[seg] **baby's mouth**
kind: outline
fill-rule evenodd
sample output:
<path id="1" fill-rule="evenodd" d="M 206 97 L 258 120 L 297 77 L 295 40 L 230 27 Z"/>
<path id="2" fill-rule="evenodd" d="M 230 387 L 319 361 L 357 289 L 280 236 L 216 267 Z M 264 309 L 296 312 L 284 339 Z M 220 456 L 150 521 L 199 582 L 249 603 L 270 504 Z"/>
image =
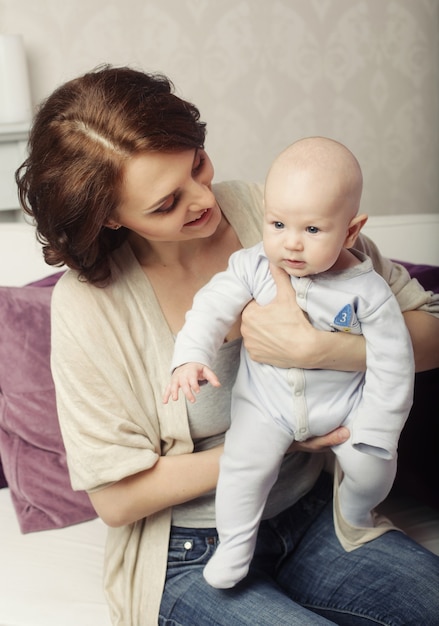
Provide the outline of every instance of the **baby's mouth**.
<path id="1" fill-rule="evenodd" d="M 306 262 L 295 259 L 285 259 L 284 261 L 286 264 L 287 265 L 291 267 L 298 267 L 298 268 L 306 266 L 305 265 L 305 263 Z"/>

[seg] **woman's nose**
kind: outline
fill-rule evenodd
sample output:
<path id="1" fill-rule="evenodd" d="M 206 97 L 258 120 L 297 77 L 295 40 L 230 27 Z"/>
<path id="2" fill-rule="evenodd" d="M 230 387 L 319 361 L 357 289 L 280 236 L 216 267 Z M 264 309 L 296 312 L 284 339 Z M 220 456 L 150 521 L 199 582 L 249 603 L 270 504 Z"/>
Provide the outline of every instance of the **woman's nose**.
<path id="1" fill-rule="evenodd" d="M 215 198 L 213 193 L 209 185 L 194 181 L 191 190 L 191 195 L 189 205 L 189 210 L 194 211 L 198 211 L 202 209 L 210 208 L 215 202 Z"/>

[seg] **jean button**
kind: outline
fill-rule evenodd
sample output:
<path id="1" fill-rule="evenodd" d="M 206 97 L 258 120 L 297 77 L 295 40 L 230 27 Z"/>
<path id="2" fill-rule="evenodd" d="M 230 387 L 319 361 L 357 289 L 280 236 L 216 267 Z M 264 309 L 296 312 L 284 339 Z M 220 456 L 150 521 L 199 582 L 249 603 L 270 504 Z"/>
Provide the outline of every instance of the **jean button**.
<path id="1" fill-rule="evenodd" d="M 189 550 L 192 549 L 193 545 L 192 541 L 185 541 L 184 544 L 184 548 L 185 550 Z"/>

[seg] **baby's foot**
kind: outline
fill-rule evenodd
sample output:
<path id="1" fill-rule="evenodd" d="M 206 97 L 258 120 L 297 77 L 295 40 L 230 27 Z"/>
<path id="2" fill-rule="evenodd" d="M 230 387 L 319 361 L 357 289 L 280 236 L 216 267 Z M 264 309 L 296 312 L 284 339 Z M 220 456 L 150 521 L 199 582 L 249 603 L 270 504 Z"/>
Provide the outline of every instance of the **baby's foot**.
<path id="1" fill-rule="evenodd" d="M 249 567 L 248 561 L 238 566 L 237 564 L 231 565 L 233 562 L 229 555 L 226 559 L 222 554 L 219 546 L 214 554 L 205 567 L 203 572 L 203 576 L 210 586 L 220 589 L 226 589 L 234 587 L 235 585 L 247 575 Z"/>

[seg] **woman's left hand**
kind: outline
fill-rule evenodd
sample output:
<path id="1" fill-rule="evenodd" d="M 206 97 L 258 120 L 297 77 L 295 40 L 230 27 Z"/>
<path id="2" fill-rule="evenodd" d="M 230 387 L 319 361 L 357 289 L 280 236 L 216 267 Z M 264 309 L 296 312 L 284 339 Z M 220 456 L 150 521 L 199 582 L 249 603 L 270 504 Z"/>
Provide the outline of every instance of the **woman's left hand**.
<path id="1" fill-rule="evenodd" d="M 288 274 L 280 268 L 270 265 L 271 272 L 276 284 L 277 294 L 271 303 L 265 306 L 260 306 L 254 301 L 250 302 L 242 313 L 241 331 L 245 347 L 253 360 L 282 368 L 299 367 L 309 368 L 313 366 L 317 340 L 317 331 L 313 328 L 296 302 L 296 295 Z"/>
<path id="2" fill-rule="evenodd" d="M 282 368 L 325 369 L 348 371 L 364 371 L 366 364 L 366 354 L 364 337 L 347 333 L 337 333 L 319 330 L 313 327 L 296 301 L 296 295 L 288 274 L 279 267 L 270 266 L 277 290 L 276 297 L 267 306 L 260 306 L 254 301 L 250 302 L 242 313 L 241 331 L 245 347 L 253 360 Z"/>

